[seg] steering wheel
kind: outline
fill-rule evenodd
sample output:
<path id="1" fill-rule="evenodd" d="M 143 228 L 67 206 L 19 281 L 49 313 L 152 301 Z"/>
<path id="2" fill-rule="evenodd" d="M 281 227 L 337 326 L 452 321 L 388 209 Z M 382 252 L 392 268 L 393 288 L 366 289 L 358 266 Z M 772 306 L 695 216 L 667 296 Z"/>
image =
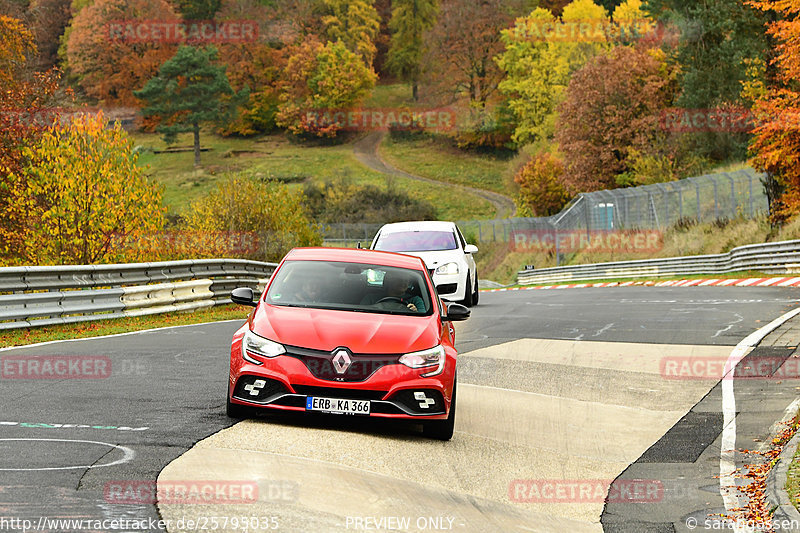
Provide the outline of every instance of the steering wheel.
<path id="1" fill-rule="evenodd" d="M 390 297 L 385 297 L 377 301 L 376 304 L 378 304 L 391 301 L 391 302 L 395 302 L 401 305 L 405 305 L 402 301 L 402 299 L 398 297 L 394 297 L 388 296 Z"/>

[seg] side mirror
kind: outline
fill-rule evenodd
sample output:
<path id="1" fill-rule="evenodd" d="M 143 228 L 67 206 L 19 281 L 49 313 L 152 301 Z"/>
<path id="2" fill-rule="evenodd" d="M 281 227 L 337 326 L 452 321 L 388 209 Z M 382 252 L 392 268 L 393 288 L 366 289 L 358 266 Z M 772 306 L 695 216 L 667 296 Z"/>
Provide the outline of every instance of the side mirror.
<path id="1" fill-rule="evenodd" d="M 233 290 L 231 294 L 231 298 L 232 302 L 241 305 L 245 305 L 255 307 L 258 305 L 255 301 L 255 296 L 254 292 L 251 288 L 241 287 Z"/>
<path id="2" fill-rule="evenodd" d="M 471 312 L 468 308 L 460 304 L 452 303 L 447 306 L 447 313 L 445 317 L 443 317 L 443 321 L 455 322 L 459 321 L 463 321 L 467 320 L 470 316 Z"/>
<path id="3" fill-rule="evenodd" d="M 464 249 L 465 253 L 469 254 L 473 254 L 478 252 L 479 250 L 476 245 L 467 244 Z"/>

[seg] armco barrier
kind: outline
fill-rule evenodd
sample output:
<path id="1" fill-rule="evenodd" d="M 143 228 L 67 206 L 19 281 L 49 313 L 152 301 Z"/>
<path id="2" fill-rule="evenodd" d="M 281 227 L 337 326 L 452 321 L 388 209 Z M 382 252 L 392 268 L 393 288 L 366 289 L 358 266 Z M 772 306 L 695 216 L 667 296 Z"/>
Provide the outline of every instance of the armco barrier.
<path id="1" fill-rule="evenodd" d="M 681 257 L 579 265 L 520 271 L 517 277 L 518 283 L 522 285 L 558 283 L 573 281 L 626 278 L 647 278 L 692 275 L 697 274 L 719 274 L 744 271 L 755 271 L 771 274 L 791 274 L 800 273 L 800 240 L 748 245 L 736 248 L 725 254 Z"/>
<path id="2" fill-rule="evenodd" d="M 228 303 L 231 290 L 240 286 L 249 286 L 260 293 L 278 264 L 233 259 L 200 260 L 108 265 L 49 266 L 0 268 L 0 330 L 77 322 L 180 311 L 188 311 Z"/>

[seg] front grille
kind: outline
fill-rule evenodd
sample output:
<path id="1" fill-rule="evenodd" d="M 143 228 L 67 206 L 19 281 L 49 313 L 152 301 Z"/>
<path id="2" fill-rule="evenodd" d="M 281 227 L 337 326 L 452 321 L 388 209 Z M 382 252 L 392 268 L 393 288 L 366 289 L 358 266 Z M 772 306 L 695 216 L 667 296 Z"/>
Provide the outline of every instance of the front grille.
<path id="1" fill-rule="evenodd" d="M 455 293 L 457 290 L 458 285 L 454 283 L 450 284 L 437 285 L 436 287 L 438 294 L 443 295 Z"/>
<path id="2" fill-rule="evenodd" d="M 238 399 L 258 403 L 264 403 L 270 398 L 279 394 L 288 393 L 288 389 L 279 381 L 272 379 L 256 376 L 246 375 L 240 377 L 235 387 L 233 396 Z"/>
<path id="3" fill-rule="evenodd" d="M 349 382 L 362 382 L 366 380 L 379 369 L 388 365 L 397 364 L 400 356 L 396 354 L 382 355 L 368 355 L 348 354 L 352 363 L 343 374 L 336 373 L 333 362 L 335 355 L 340 349 L 330 352 L 290 346 L 286 346 L 286 355 L 298 359 L 303 362 L 313 376 L 326 381 Z"/>
<path id="4" fill-rule="evenodd" d="M 443 414 L 445 410 L 444 398 L 439 391 L 430 389 L 406 389 L 397 392 L 391 396 L 388 400 L 396 403 L 404 407 L 413 414 L 424 415 L 434 415 Z M 416 398 L 417 394 L 421 398 Z"/>
<path id="5" fill-rule="evenodd" d="M 380 400 L 386 395 L 387 391 L 362 390 L 341 388 L 294 385 L 293 387 L 298 394 L 314 397 L 324 397 L 342 399 L 371 400 Z"/>

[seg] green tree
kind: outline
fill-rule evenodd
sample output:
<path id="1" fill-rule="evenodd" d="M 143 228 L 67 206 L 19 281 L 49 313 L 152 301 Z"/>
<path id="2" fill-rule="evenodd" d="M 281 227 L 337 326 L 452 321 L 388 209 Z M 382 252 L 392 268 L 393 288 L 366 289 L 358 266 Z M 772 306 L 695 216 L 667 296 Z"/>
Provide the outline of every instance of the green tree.
<path id="1" fill-rule="evenodd" d="M 309 219 L 302 191 L 289 189 L 288 185 L 278 182 L 260 182 L 253 176 L 240 174 L 229 176 L 218 185 L 217 189 L 192 203 L 189 212 L 185 217 L 187 229 L 193 232 L 205 233 L 226 232 L 252 232 L 258 235 L 258 249 L 250 251 L 249 258 L 271 261 L 277 261 L 291 249 L 300 246 L 316 246 L 322 244 L 320 228 Z"/>
<path id="2" fill-rule="evenodd" d="M 185 20 L 208 20 L 212 19 L 220 8 L 222 0 L 178 0 L 176 3 L 179 11 Z"/>
<path id="3" fill-rule="evenodd" d="M 200 166 L 200 125 L 206 123 L 221 124 L 231 118 L 233 104 L 247 96 L 246 89 L 234 95 L 223 66 L 218 66 L 213 63 L 217 56 L 216 48 L 210 47 L 205 49 L 186 46 L 182 46 L 174 56 L 162 65 L 157 76 L 148 81 L 144 88 L 133 93 L 136 97 L 146 101 L 148 105 L 142 111 L 143 116 L 160 118 L 160 123 L 155 130 L 163 134 L 166 143 L 173 143 L 178 133 L 192 132 L 194 137 L 194 158 L 195 166 Z"/>
<path id="4" fill-rule="evenodd" d="M 684 0 L 644 0 L 644 10 L 659 22 L 677 25 L 681 30 L 680 39 L 672 59 L 681 66 L 681 94 L 676 104 L 683 107 L 705 109 L 730 104 L 744 104 L 741 95 L 742 84 L 747 78 L 747 59 L 763 59 L 768 48 L 768 42 L 764 27 L 766 16 L 740 0 L 713 0 L 701 2 L 688 2 Z"/>
<path id="5" fill-rule="evenodd" d="M 421 65 L 423 56 L 426 52 L 424 34 L 435 25 L 438 8 L 438 0 L 394 0 L 393 5 L 392 16 L 389 26 L 392 34 L 388 57 L 388 66 L 391 71 L 412 85 L 414 101 L 418 101 L 418 87 L 421 74 Z"/>
<path id="6" fill-rule="evenodd" d="M 372 67 L 376 52 L 375 40 L 380 28 L 380 17 L 374 6 L 374 0 L 322 0 L 327 13 L 322 19 L 327 37 L 331 40 L 343 42 L 348 49 L 361 57 L 368 67 Z"/>

